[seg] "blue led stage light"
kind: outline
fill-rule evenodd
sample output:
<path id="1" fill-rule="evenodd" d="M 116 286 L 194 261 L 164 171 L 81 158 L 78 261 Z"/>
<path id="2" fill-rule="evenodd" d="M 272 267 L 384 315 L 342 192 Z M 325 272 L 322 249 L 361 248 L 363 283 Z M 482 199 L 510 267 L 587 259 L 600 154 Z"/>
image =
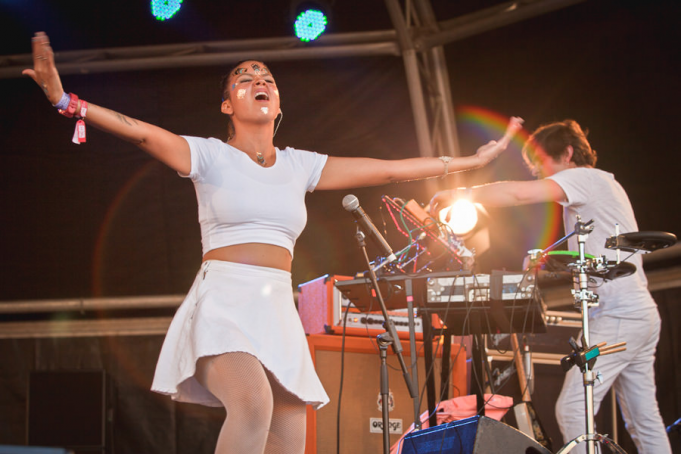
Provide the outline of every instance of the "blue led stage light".
<path id="1" fill-rule="evenodd" d="M 151 7 L 152 13 L 157 20 L 163 21 L 172 18 L 179 10 L 181 6 L 182 0 L 151 0 Z"/>
<path id="2" fill-rule="evenodd" d="M 294 23 L 294 28 L 296 36 L 302 41 L 307 42 L 317 39 L 325 30 L 328 23 L 327 17 L 322 11 L 315 9 L 307 9 L 298 15 Z"/>

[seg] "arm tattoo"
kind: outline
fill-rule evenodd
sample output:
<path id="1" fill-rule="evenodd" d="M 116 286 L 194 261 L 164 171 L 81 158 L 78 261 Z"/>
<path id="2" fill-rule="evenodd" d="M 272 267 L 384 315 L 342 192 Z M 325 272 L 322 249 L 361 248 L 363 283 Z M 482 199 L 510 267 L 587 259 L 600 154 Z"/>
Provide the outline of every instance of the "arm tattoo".
<path id="1" fill-rule="evenodd" d="M 120 122 L 128 126 L 133 126 L 138 125 L 138 122 L 134 119 L 127 117 L 124 115 L 109 109 L 101 107 L 101 108 L 117 118 Z M 138 145 L 143 143 L 144 141 L 139 139 L 135 139 L 116 134 L 123 139 L 127 141 Z"/>
<path id="2" fill-rule="evenodd" d="M 101 108 L 104 110 L 110 113 L 116 117 L 120 122 L 125 124 L 129 126 L 133 126 L 138 124 L 137 121 L 124 115 L 107 108 Z"/>
<path id="3" fill-rule="evenodd" d="M 115 114 L 119 121 L 129 126 L 133 126 L 132 125 L 128 120 L 127 117 L 121 114 L 116 112 Z"/>

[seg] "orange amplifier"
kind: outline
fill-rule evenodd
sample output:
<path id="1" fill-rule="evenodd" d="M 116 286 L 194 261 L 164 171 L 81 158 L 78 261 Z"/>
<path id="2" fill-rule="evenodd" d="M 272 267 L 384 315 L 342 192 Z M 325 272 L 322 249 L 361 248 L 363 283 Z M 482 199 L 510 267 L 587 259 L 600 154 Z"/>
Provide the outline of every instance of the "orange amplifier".
<path id="1" fill-rule="evenodd" d="M 333 284 L 338 281 L 354 279 L 348 276 L 326 275 L 299 285 L 298 310 L 306 334 L 343 334 L 343 316 L 349 302 Z M 381 312 L 360 312 L 351 306 L 347 319 L 345 331 L 347 335 L 358 336 L 374 337 L 384 332 L 383 323 L 383 317 Z M 408 318 L 408 312 L 404 310 L 392 310 L 387 313 L 393 320 L 399 339 L 409 339 Z M 422 321 L 420 317 L 414 317 L 415 337 L 419 340 L 423 339 Z"/>
<path id="2" fill-rule="evenodd" d="M 380 401 L 380 359 L 375 339 L 360 337 L 345 337 L 344 355 L 340 354 L 343 348 L 341 336 L 333 335 L 309 335 L 307 340 L 317 373 L 330 399 L 329 404 L 316 411 L 308 405 L 305 454 L 335 452 L 336 438 L 340 437 L 340 452 L 358 454 L 374 454 L 381 451 L 383 436 L 379 424 L 382 419 L 382 409 Z M 390 432 L 392 446 L 414 421 L 414 403 L 410 396 L 398 361 L 390 347 L 387 354 L 390 395 Z M 448 395 L 454 397 L 465 395 L 467 387 L 467 368 L 464 348 L 453 343 L 450 354 L 450 369 Z M 427 371 L 425 365 L 423 342 L 416 342 L 418 379 L 419 392 L 423 390 L 426 383 Z M 440 389 L 442 361 L 442 349 L 433 343 L 433 352 L 438 352 L 433 361 L 434 376 L 436 391 Z M 402 341 L 404 359 L 407 364 L 412 364 L 409 341 Z M 341 388 L 341 364 L 343 364 L 343 375 L 342 400 L 340 406 L 338 401 Z M 427 404 L 423 402 L 421 411 L 427 408 Z M 340 433 L 337 433 L 337 423 L 340 423 Z"/>

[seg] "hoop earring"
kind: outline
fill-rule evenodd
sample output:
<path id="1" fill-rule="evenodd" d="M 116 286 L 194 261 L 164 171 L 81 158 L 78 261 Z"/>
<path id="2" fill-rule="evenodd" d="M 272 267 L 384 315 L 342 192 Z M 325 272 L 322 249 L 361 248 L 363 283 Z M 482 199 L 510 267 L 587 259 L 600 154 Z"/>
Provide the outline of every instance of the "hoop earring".
<path id="1" fill-rule="evenodd" d="M 279 121 L 276 125 L 274 131 L 273 137 L 276 136 L 277 131 L 281 122 L 283 118 L 283 112 L 280 108 L 279 115 L 280 113 Z"/>

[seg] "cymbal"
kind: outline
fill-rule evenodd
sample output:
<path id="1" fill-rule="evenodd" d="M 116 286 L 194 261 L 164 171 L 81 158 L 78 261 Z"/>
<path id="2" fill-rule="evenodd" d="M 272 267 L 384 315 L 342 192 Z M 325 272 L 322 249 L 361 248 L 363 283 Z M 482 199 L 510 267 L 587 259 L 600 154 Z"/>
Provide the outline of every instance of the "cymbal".
<path id="1" fill-rule="evenodd" d="M 572 274 L 572 269 L 570 265 L 575 264 L 579 259 L 579 253 L 572 251 L 550 251 L 540 260 L 543 264 L 542 269 L 546 271 L 561 273 L 568 273 Z M 588 261 L 595 260 L 594 256 L 589 254 L 585 254 L 585 259 Z M 588 274 L 592 274 L 590 271 Z"/>
<path id="2" fill-rule="evenodd" d="M 598 277 L 607 280 L 612 280 L 631 275 L 636 271 L 636 267 L 633 263 L 626 262 L 609 261 L 598 268 L 591 266 L 586 270 L 586 274 L 593 277 Z M 579 253 L 572 251 L 549 251 L 543 259 L 544 264 L 543 269 L 549 271 L 553 271 L 559 273 L 572 272 L 574 268 L 569 265 L 575 265 L 579 258 Z M 589 254 L 585 254 L 586 263 L 595 263 L 595 257 Z"/>
<path id="3" fill-rule="evenodd" d="M 603 279 L 610 280 L 616 279 L 622 277 L 628 276 L 636 272 L 636 266 L 629 262 L 622 262 L 618 263 L 614 261 L 609 261 L 607 265 L 607 270 L 603 276 L 602 275 Z"/>
<path id="4" fill-rule="evenodd" d="M 642 251 L 651 252 L 671 246 L 675 244 L 677 240 L 675 234 L 659 231 L 643 231 L 639 232 L 632 232 L 621 234 L 616 236 L 612 236 L 606 240 L 605 247 L 609 249 L 618 249 L 629 252 L 635 252 Z"/>

